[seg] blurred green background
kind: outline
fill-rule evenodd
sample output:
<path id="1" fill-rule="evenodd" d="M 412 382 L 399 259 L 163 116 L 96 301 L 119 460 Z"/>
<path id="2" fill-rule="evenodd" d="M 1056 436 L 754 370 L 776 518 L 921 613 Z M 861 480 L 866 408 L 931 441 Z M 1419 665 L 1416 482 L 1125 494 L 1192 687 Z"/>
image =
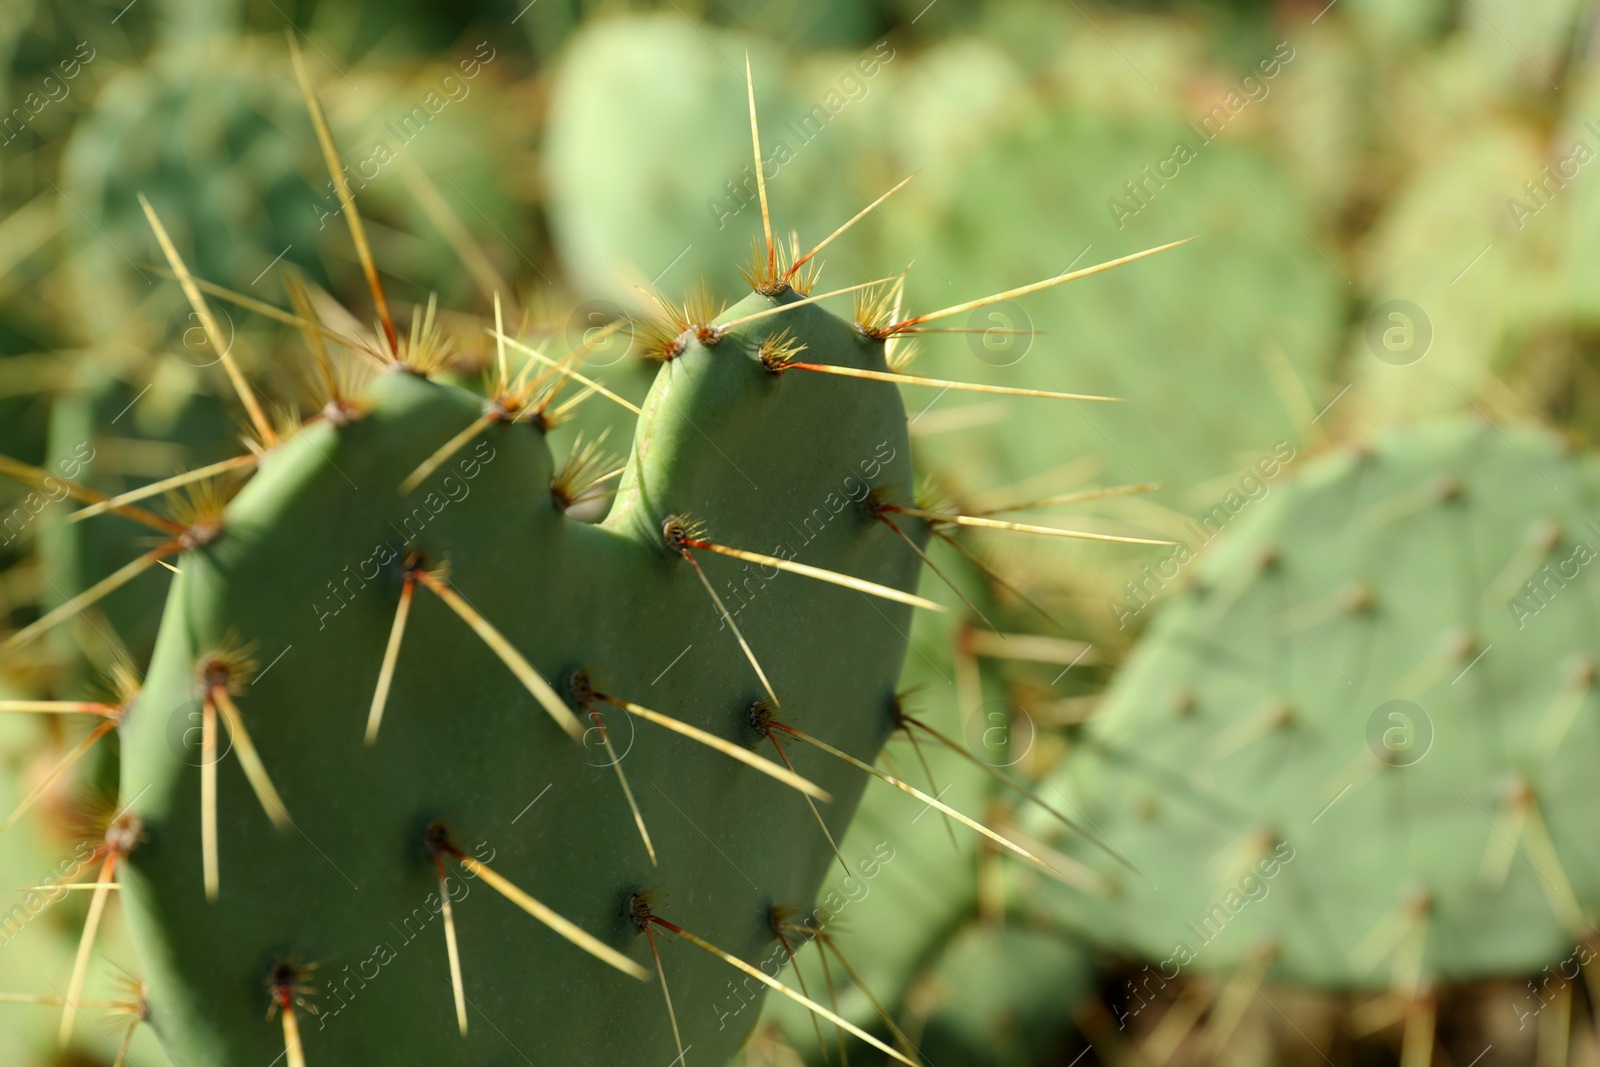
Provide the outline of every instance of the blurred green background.
<path id="1" fill-rule="evenodd" d="M 145 193 L 199 277 L 284 307 L 284 278 L 298 271 L 354 329 L 372 321 L 370 301 L 287 59 L 289 35 L 305 50 L 399 318 L 437 294 L 462 382 L 479 382 L 496 291 L 525 335 L 571 347 L 595 324 L 652 313 L 645 290 L 735 299 L 759 224 L 747 120 L 743 56 L 752 59 L 775 229 L 808 248 L 909 173 L 917 179 L 828 248 L 819 291 L 908 271 L 906 309 L 928 311 L 1182 238 L 1199 239 L 1160 256 L 947 322 L 973 332 L 924 335 L 913 374 L 1123 397 L 1125 405 L 1068 404 L 907 387 L 905 395 L 928 491 L 970 510 L 1122 486 L 1159 487 L 1017 514 L 1060 527 L 1175 540 L 1181 549 L 973 534 L 934 556 L 964 598 L 930 574 L 923 592 L 955 607 L 955 621 L 919 622 L 905 678 L 916 714 L 957 743 L 890 746 L 902 774 L 930 776 L 946 800 L 1052 850 L 1065 886 L 1017 868 L 899 794 L 869 802 L 843 851 L 895 859 L 831 889 L 833 965 L 801 955 L 812 990 L 932 1064 L 1599 1064 L 1589 967 L 1600 903 L 1600 836 L 1594 832 L 1600 710 L 1591 694 L 1600 612 L 1583 568 L 1597 535 L 1595 436 L 1600 430 L 1600 7 L 1582 0 L 1067 0 L 759 0 L 732 2 L 189 0 L 6 0 L 0 7 L 0 453 L 49 467 L 92 453 L 78 479 L 113 493 L 237 453 L 243 426 L 135 201 Z M 65 526 L 65 506 L 0 486 L 0 617 L 19 627 L 126 561 L 132 526 Z M 81 696 L 118 655 L 147 656 L 166 583 L 157 570 L 0 672 L 7 693 Z M 266 317 L 230 306 L 224 330 L 278 411 L 311 414 L 299 340 Z M 754 1028 L 749 1064 L 814 1064 L 846 1053 L 790 1004 L 749 1009 L 733 987 L 725 1004 L 679 1007 Z M 0 943 L 0 993 L 62 980 L 86 901 L 63 902 Z M 105 1020 L 69 1058 L 50 1058 L 47 1010 L 0 1004 L 0 1062 L 109 1064 L 122 1024 Z M 57 724 L 3 722 L 0 805 L 27 788 L 74 740 Z M 0 840 L 0 870 L 19 887 L 44 877 L 72 842 L 27 824 Z M 1186 961 L 1171 943 L 1246 876 L 1268 887 L 1225 930 Z M 623 332 L 587 360 L 621 394 L 642 397 L 653 373 Z M 1001 767 L 1093 825 L 1117 856 L 1086 846 L 988 772 Z M 590 404 L 555 444 L 609 427 L 621 453 L 632 427 Z M 99 993 L 137 965 L 115 918 Z M 58 793 L 115 783 L 114 751 Z M 165 1062 L 142 1032 L 129 1063 Z"/>

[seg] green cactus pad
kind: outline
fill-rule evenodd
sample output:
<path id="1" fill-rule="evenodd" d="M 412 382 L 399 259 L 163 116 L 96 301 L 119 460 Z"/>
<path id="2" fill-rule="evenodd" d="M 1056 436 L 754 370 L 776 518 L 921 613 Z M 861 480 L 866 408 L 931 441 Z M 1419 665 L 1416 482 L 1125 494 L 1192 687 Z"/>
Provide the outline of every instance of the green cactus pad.
<path id="1" fill-rule="evenodd" d="M 182 557 L 146 687 L 126 727 L 123 789 L 149 836 L 124 865 L 125 897 L 149 982 L 152 1024 L 177 1065 L 263 1065 L 285 1050 L 279 1024 L 267 1021 L 269 972 L 279 963 L 316 964 L 299 1021 L 309 1063 L 355 1063 L 382 1047 L 429 1064 L 672 1062 L 677 1054 L 659 984 L 632 979 L 564 940 L 478 879 L 451 873 L 471 1036 L 457 1033 L 436 867 L 424 837 L 441 820 L 454 844 L 607 945 L 649 968 L 650 947 L 629 916 L 632 895 L 652 889 L 657 914 L 750 962 L 772 958 L 771 907 L 810 909 L 832 852 L 799 792 L 695 742 L 614 709 L 605 720 L 661 862 L 653 869 L 613 770 L 596 742 L 577 746 L 459 616 L 419 585 L 380 735 L 364 745 L 367 714 L 401 593 L 405 552 L 419 552 L 559 690 L 580 669 L 604 692 L 651 708 L 774 757 L 750 719 L 765 690 L 689 565 L 662 540 L 668 516 L 694 516 L 717 543 L 783 556 L 904 590 L 917 582 L 918 557 L 858 504 L 869 485 L 904 496 L 912 483 L 902 406 L 894 386 L 798 372 L 773 375 L 754 346 L 782 328 L 808 346 L 807 359 L 881 369 L 883 347 L 814 304 L 734 329 L 709 348 L 689 334 L 648 395 L 615 508 L 601 527 L 576 523 L 551 504 L 552 460 L 538 428 L 498 423 L 407 496 L 395 487 L 484 410 L 481 398 L 398 370 L 380 376 L 358 421 L 312 424 L 275 451 L 227 509 L 218 537 Z M 784 702 L 785 720 L 871 760 L 891 728 L 890 703 L 909 627 L 905 605 L 700 552 L 698 558 Z M 267 820 L 233 754 L 220 764 L 220 897 L 209 903 L 202 883 L 198 663 L 241 642 L 259 665 L 234 699 L 293 823 L 280 832 Z M 722 1063 L 735 1051 L 757 1012 L 729 1025 L 717 1009 L 740 974 L 659 928 L 654 931 L 691 1062 Z M 840 837 L 865 786 L 861 772 L 805 746 L 794 746 L 795 768 L 834 797 L 818 809 Z M 749 296 L 730 317 L 796 298 Z"/>
<path id="2" fill-rule="evenodd" d="M 1134 869 L 1105 867 L 1121 891 L 1100 909 L 1061 899 L 1061 908 L 1102 941 L 1181 971 L 1232 969 L 1262 942 L 1274 948 L 1280 976 L 1325 987 L 1366 987 L 1528 973 L 1568 956 L 1600 904 L 1600 855 L 1591 824 L 1600 789 L 1592 770 L 1600 742 L 1593 685 L 1600 635 L 1592 574 L 1599 468 L 1538 432 L 1450 420 L 1392 433 L 1370 447 L 1331 454 L 1247 508 L 1205 562 L 1196 587 L 1167 606 L 1113 689 L 1061 785 Z"/>

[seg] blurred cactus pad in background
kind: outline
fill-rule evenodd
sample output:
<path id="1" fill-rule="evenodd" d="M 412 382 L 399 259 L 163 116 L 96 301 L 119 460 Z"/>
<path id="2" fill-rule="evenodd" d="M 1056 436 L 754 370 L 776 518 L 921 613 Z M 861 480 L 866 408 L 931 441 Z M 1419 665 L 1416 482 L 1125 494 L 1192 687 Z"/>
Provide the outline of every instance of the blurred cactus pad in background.
<path id="1" fill-rule="evenodd" d="M 349 1063 L 1012 1067 L 1600 1067 L 1600 591 L 1600 5 L 1590 0 L 536 0 L 10 0 L 0 10 L 0 1059 L 18 1067 L 320 1067 Z"/>

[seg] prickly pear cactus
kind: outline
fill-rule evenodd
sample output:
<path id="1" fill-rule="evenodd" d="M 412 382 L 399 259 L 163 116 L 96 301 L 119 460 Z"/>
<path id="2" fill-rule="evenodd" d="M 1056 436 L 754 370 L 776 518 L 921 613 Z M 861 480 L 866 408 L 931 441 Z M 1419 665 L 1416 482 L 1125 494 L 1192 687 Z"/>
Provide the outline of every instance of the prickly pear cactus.
<path id="1" fill-rule="evenodd" d="M 1594 685 L 1600 642 L 1590 564 L 1595 558 L 1594 508 L 1600 477 L 1595 462 L 1530 429 L 1448 420 L 1399 431 L 1322 459 L 1248 508 L 1203 565 L 1196 587 L 1164 608 L 1058 782 L 1128 864 L 1100 864 L 1120 890 L 1104 904 L 1058 898 L 1061 911 L 1098 939 L 1152 960 L 1158 989 L 1181 971 L 1234 969 L 1269 949 L 1281 977 L 1322 986 L 1426 986 L 1436 981 L 1531 973 L 1570 955 L 1600 906 L 1600 857 L 1590 822 L 1600 794 L 1592 769 L 1600 744 Z"/>
<path id="2" fill-rule="evenodd" d="M 284 1034 L 265 1015 L 275 996 L 304 1001 L 298 1018 L 308 1062 L 356 1062 L 381 1047 L 420 1062 L 488 1064 L 521 1054 L 539 1062 L 671 1062 L 678 1053 L 660 985 L 646 980 L 648 909 L 747 961 L 771 959 L 774 905 L 810 910 L 831 850 L 798 789 L 604 700 L 641 704 L 771 759 L 769 693 L 739 644 L 747 641 L 790 722 L 865 760 L 885 741 L 909 609 L 804 577 L 743 566 L 694 549 L 696 522 L 715 543 L 778 554 L 903 590 L 914 585 L 920 564 L 910 547 L 849 499 L 865 484 L 890 492 L 911 483 L 902 406 L 894 386 L 821 375 L 774 374 L 762 360 L 762 342 L 782 328 L 817 361 L 882 370 L 882 346 L 813 304 L 726 333 L 687 332 L 647 398 L 615 509 L 599 528 L 566 517 L 540 427 L 496 424 L 408 495 L 397 488 L 430 454 L 485 413 L 482 399 L 400 369 L 380 376 L 360 410 L 312 425 L 265 458 L 258 474 L 183 554 L 146 686 L 125 726 L 123 790 L 146 835 L 124 864 L 125 897 L 150 984 L 151 1018 L 177 1064 L 267 1063 L 284 1051 Z M 684 1045 L 697 1062 L 724 1062 L 746 1033 L 712 1012 L 739 974 L 707 952 L 654 929 Z M 237 709 L 235 758 L 222 758 L 217 785 L 218 894 L 210 901 L 202 869 L 202 717 L 228 691 Z M 797 772 L 832 797 L 816 806 L 838 836 L 865 784 L 862 772 L 812 749 L 791 754 Z M 604 946 L 591 955 L 494 892 L 480 862 Z M 366 744 L 368 713 L 403 594 L 411 606 L 379 735 Z M 469 1037 L 458 1034 L 440 892 L 443 869 L 459 943 Z M 518 677 L 434 588 L 453 594 L 516 649 Z M 277 792 L 271 820 L 251 792 L 245 732 Z M 615 751 L 660 864 L 654 867 L 607 753 Z M 739 610 L 730 633 L 697 572 Z M 752 295 L 728 314 L 748 314 L 797 297 Z"/>

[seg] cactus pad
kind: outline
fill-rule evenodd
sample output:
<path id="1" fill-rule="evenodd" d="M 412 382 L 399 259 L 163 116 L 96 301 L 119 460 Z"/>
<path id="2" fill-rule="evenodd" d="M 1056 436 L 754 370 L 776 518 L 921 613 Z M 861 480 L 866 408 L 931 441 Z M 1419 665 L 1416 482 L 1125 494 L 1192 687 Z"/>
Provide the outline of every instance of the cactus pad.
<path id="1" fill-rule="evenodd" d="M 227 508 L 215 538 L 182 558 L 145 690 L 127 721 L 123 789 L 149 838 L 125 863 L 126 894 L 149 980 L 152 1022 L 178 1065 L 268 1063 L 285 1048 L 277 1024 L 266 1021 L 270 981 L 313 988 L 298 1023 L 311 1062 L 357 1062 L 375 1048 L 402 1049 L 415 1062 L 486 1064 L 506 1061 L 669 1063 L 677 1054 L 661 990 L 577 948 L 453 863 L 449 877 L 470 1025 L 465 1043 L 456 1031 L 436 860 L 459 848 L 635 964 L 650 965 L 650 946 L 629 915 L 634 894 L 652 890 L 655 912 L 748 961 L 771 956 L 770 908 L 782 904 L 809 910 L 831 852 L 800 792 L 694 741 L 597 702 L 660 861 L 654 868 L 595 731 L 580 747 L 442 598 L 418 585 L 379 735 L 364 745 L 366 718 L 409 566 L 434 568 L 581 715 L 590 690 L 631 701 L 772 757 L 750 714 L 768 695 L 691 567 L 662 536 L 668 518 L 693 516 L 717 543 L 781 555 L 897 588 L 914 586 L 920 564 L 912 550 L 859 506 L 868 486 L 893 492 L 911 484 L 902 407 L 894 386 L 819 375 L 772 374 L 758 357 L 757 343 L 782 327 L 809 357 L 858 368 L 882 368 L 882 346 L 813 304 L 733 330 L 710 348 L 689 336 L 648 397 L 615 508 L 599 528 L 568 519 L 552 500 L 553 463 L 537 425 L 496 423 L 407 496 L 396 489 L 421 462 L 484 412 L 481 398 L 398 369 L 380 376 L 359 419 L 321 421 L 282 445 Z M 885 740 L 909 609 L 844 588 L 703 554 L 703 567 L 780 696 L 788 720 L 868 760 Z M 202 879 L 200 712 L 220 673 L 288 815 L 278 830 L 252 795 L 239 758 L 221 757 L 218 779 L 220 895 L 208 903 Z M 710 1009 L 741 976 L 705 952 L 657 932 L 668 984 L 694 1061 L 723 1062 L 743 1038 Z M 860 772 L 810 749 L 792 754 L 796 769 L 833 797 L 817 807 L 839 834 L 866 781 Z M 797 298 L 752 295 L 730 315 Z"/>
<path id="2" fill-rule="evenodd" d="M 1600 797 L 1591 769 L 1600 741 L 1594 689 L 1597 640 L 1592 516 L 1600 470 L 1537 432 L 1450 420 L 1393 433 L 1367 448 L 1329 455 L 1249 508 L 1205 562 L 1196 587 L 1166 608 L 1113 690 L 1061 784 L 1134 868 L 1111 871 L 1122 890 L 1085 924 L 1099 938 L 1175 969 L 1226 970 L 1265 942 L 1284 978 L 1328 987 L 1402 985 L 1532 972 L 1569 954 L 1600 903 L 1600 856 L 1588 821 Z"/>

